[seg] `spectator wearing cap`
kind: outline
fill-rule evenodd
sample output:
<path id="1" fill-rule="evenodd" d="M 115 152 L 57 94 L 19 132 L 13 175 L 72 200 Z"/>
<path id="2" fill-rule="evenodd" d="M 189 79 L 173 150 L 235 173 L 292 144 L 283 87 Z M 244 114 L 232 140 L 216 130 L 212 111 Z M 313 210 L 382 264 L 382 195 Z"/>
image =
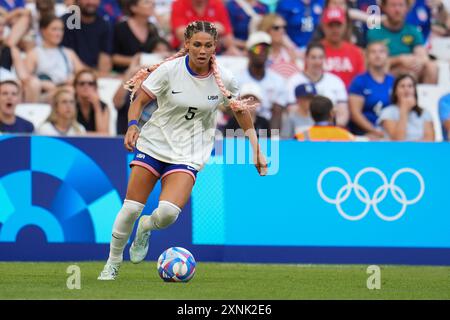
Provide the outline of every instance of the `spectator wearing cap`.
<path id="1" fill-rule="evenodd" d="M 379 41 L 385 40 L 389 49 L 390 59 L 389 63 L 391 71 L 395 76 L 405 73 L 411 73 L 421 83 L 437 83 L 438 69 L 437 64 L 429 58 L 428 53 L 424 45 L 423 35 L 418 31 L 417 27 L 404 22 L 408 11 L 408 4 L 407 0 L 381 0 L 381 6 L 383 11 L 386 15 L 386 19 L 381 24 L 379 28 L 370 29 L 367 34 L 368 42 Z"/>
<path id="2" fill-rule="evenodd" d="M 74 25 L 72 13 L 65 14 L 62 18 L 65 27 L 62 45 L 75 51 L 75 52 L 84 64 L 98 71 L 101 76 L 106 76 L 110 73 L 112 66 L 112 57 L 111 59 L 113 41 L 111 24 L 96 12 L 100 4 L 100 0 L 76 0 L 75 4 L 79 6 L 81 14 L 80 19 L 80 25 L 78 29 Z"/>
<path id="3" fill-rule="evenodd" d="M 5 133 L 31 133 L 34 131 L 34 127 L 32 123 L 20 117 L 15 115 L 15 111 L 17 106 L 21 100 L 20 96 L 21 92 L 20 85 L 16 82 L 12 80 L 8 80 L 0 82 L 0 132 Z"/>
<path id="4" fill-rule="evenodd" d="M 305 131 L 311 127 L 314 123 L 310 113 L 310 104 L 312 99 L 317 93 L 316 89 L 314 85 L 310 83 L 301 84 L 295 88 L 295 95 L 297 99 L 297 104 L 295 110 L 288 115 L 284 120 L 282 126 L 281 137 L 287 139 L 294 138 L 295 134 Z"/>
<path id="5" fill-rule="evenodd" d="M 325 56 L 325 51 L 323 45 L 320 43 L 310 43 L 305 52 L 305 66 L 304 71 L 293 76 L 289 79 L 287 84 L 288 96 L 288 104 L 296 104 L 295 89 L 298 85 L 305 83 L 313 83 L 316 89 L 318 94 L 322 95 L 330 99 L 334 105 L 336 116 L 337 125 L 344 127 L 347 125 L 349 119 L 348 100 L 347 91 L 344 83 L 339 77 L 329 72 L 325 72 L 324 68 Z"/>
<path id="6" fill-rule="evenodd" d="M 311 111 L 311 115 L 314 121 L 314 126 L 302 133 L 296 133 L 295 138 L 299 141 L 354 141 L 354 137 L 350 132 L 343 128 L 337 127 L 335 124 L 335 115 L 333 109 L 333 105 L 331 100 L 322 96 L 315 96 L 311 101 L 310 109 Z"/>
<path id="7" fill-rule="evenodd" d="M 271 138 L 270 124 L 266 118 L 257 115 L 257 110 L 251 110 L 250 112 L 253 122 L 254 127 L 256 131 L 258 137 L 264 137 Z M 240 95 L 242 99 L 252 98 L 256 103 L 261 103 L 263 96 L 261 89 L 257 84 L 251 82 L 242 84 L 240 90 Z M 223 130 L 225 137 L 230 137 L 232 132 L 233 136 L 244 137 L 244 132 L 240 129 L 241 127 L 237 121 L 235 117 L 232 117 L 225 126 Z"/>
<path id="8" fill-rule="evenodd" d="M 325 8 L 338 7 L 344 10 L 347 22 L 346 24 L 345 39 L 361 48 L 366 48 L 366 37 L 365 33 L 367 29 L 367 22 L 370 18 L 370 16 L 367 12 L 367 5 L 376 5 L 376 0 L 368 0 L 369 3 L 364 4 L 359 0 L 355 2 L 344 0 L 325 0 Z M 316 28 L 311 41 L 321 41 L 324 37 L 324 33 L 322 28 L 320 25 Z M 364 6 L 363 11 L 355 6 L 357 6 Z"/>
<path id="9" fill-rule="evenodd" d="M 263 31 L 258 31 L 251 34 L 246 43 L 249 61 L 248 66 L 243 72 L 236 77 L 239 84 L 242 85 L 245 83 L 253 83 L 259 86 L 262 92 L 261 106 L 257 114 L 267 119 L 270 123 L 272 129 L 280 129 L 281 125 L 281 117 L 283 109 L 287 103 L 287 93 L 285 89 L 284 79 L 275 72 L 268 68 L 266 64 L 271 46 L 271 36 Z"/>
<path id="10" fill-rule="evenodd" d="M 337 75 L 344 83 L 348 87 L 355 76 L 365 71 L 363 54 L 360 48 L 346 40 L 347 21 L 345 13 L 340 7 L 330 7 L 324 10 L 322 21 L 322 26 L 325 36 L 322 42 L 325 48 L 326 60 L 325 70 Z"/>
<path id="11" fill-rule="evenodd" d="M 349 126 L 351 132 L 357 135 L 367 135 L 368 139 L 375 140 L 380 139 L 384 137 L 384 132 L 378 127 L 376 123 L 382 109 L 390 104 L 390 97 L 392 88 L 394 81 L 394 77 L 388 73 L 388 50 L 384 42 L 373 42 L 368 45 L 366 51 L 367 71 L 357 76 L 352 82 L 349 88 L 349 105 L 351 120 Z"/>
<path id="12" fill-rule="evenodd" d="M 172 47 L 176 48 L 180 48 L 184 41 L 184 31 L 188 24 L 195 21 L 207 21 L 215 24 L 218 31 L 221 42 L 219 48 L 224 54 L 233 55 L 241 55 L 242 53 L 235 45 L 232 26 L 230 20 L 227 10 L 224 4 L 221 0 L 176 0 L 172 2 L 171 19 L 171 26 L 173 37 Z"/>
<path id="13" fill-rule="evenodd" d="M 449 93 L 445 95 L 439 100 L 439 115 L 442 126 L 443 136 L 444 140 L 450 141 L 450 93 Z"/>
<path id="14" fill-rule="evenodd" d="M 312 37 L 314 30 L 319 24 L 324 4 L 324 0 L 279 0 L 276 9 L 276 13 L 280 14 L 287 22 L 287 33 L 292 41 L 293 41 L 298 48 L 302 49 L 306 48 Z"/>

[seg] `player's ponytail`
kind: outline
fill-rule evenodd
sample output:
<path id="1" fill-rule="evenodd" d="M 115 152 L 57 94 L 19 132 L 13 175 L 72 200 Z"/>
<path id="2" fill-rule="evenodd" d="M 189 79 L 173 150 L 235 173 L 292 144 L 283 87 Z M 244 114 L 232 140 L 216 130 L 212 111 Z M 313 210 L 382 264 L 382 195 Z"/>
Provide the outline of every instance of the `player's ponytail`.
<path id="1" fill-rule="evenodd" d="M 183 48 L 173 55 L 167 58 L 161 62 L 153 65 L 147 68 L 142 68 L 131 78 L 123 85 L 125 89 L 131 92 L 130 99 L 130 103 L 133 99 L 135 94 L 141 86 L 143 82 L 148 76 L 149 74 L 155 70 L 161 65 L 166 62 L 170 61 L 187 54 L 187 49 Z"/>
<path id="2" fill-rule="evenodd" d="M 215 55 L 211 55 L 211 67 L 214 77 L 219 88 L 221 92 L 229 101 L 232 111 L 237 112 L 246 110 L 255 109 L 258 105 L 252 98 L 242 99 L 234 98 L 229 90 L 227 90 L 221 78 L 217 64 Z"/>

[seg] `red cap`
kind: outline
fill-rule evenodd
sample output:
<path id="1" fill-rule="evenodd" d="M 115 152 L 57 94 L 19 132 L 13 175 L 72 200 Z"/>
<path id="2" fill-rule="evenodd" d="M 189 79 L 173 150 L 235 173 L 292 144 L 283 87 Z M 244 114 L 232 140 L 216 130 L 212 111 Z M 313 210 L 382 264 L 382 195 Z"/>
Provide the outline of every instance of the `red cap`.
<path id="1" fill-rule="evenodd" d="M 338 7 L 334 7 L 330 8 L 324 9 L 322 21 L 324 24 L 328 24 L 332 22 L 337 22 L 342 23 L 342 24 L 346 22 L 346 16 L 344 10 Z"/>

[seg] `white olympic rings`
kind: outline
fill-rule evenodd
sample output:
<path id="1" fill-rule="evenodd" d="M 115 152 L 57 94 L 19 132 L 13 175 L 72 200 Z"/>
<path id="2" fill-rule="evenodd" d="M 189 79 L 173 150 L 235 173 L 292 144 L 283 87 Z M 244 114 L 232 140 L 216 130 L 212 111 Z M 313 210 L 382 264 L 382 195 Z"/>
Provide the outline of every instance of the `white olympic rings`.
<path id="1" fill-rule="evenodd" d="M 425 184 L 422 176 L 415 170 L 411 168 L 403 168 L 396 171 L 388 183 L 385 173 L 378 169 L 373 167 L 364 168 L 357 173 L 353 183 L 349 174 L 344 169 L 337 167 L 329 167 L 321 172 L 317 181 L 317 187 L 319 194 L 324 201 L 336 205 L 337 210 L 341 216 L 348 220 L 355 221 L 364 218 L 372 206 L 377 216 L 386 221 L 393 221 L 397 220 L 403 216 L 406 210 L 407 206 L 417 203 L 422 197 L 425 191 Z M 395 183 L 399 176 L 405 173 L 410 173 L 416 177 L 420 186 L 420 190 L 418 194 L 415 198 L 408 200 L 404 191 L 398 186 Z M 337 193 L 334 199 L 327 196 L 323 190 L 322 183 L 325 176 L 332 172 L 336 172 L 341 174 L 346 180 L 346 184 L 341 187 Z M 342 207 L 342 203 L 346 201 L 351 194 L 353 189 L 357 198 L 366 205 L 363 211 L 357 215 L 350 215 L 345 212 Z M 379 203 L 386 198 L 389 190 L 394 199 L 402 205 L 400 211 L 394 215 L 386 215 L 382 213 L 378 207 Z M 372 198 L 366 188 L 359 184 L 361 177 L 367 173 L 376 173 L 381 179 L 383 184 L 376 189 Z"/>

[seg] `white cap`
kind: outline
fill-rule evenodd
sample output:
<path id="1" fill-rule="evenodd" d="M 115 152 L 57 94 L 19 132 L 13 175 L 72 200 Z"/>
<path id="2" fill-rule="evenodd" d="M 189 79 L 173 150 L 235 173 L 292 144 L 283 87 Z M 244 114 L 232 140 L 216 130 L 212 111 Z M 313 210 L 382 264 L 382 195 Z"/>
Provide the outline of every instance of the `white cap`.
<path id="1" fill-rule="evenodd" d="M 251 82 L 247 82 L 242 85 L 240 89 L 240 95 L 241 97 L 251 95 L 258 99 L 260 103 L 263 99 L 262 96 L 262 91 L 260 87 L 256 84 Z"/>
<path id="2" fill-rule="evenodd" d="M 261 31 L 258 31 L 251 33 L 247 40 L 246 45 L 247 50 L 258 44 L 264 44 L 271 45 L 272 41 L 271 37 L 268 33 Z"/>

